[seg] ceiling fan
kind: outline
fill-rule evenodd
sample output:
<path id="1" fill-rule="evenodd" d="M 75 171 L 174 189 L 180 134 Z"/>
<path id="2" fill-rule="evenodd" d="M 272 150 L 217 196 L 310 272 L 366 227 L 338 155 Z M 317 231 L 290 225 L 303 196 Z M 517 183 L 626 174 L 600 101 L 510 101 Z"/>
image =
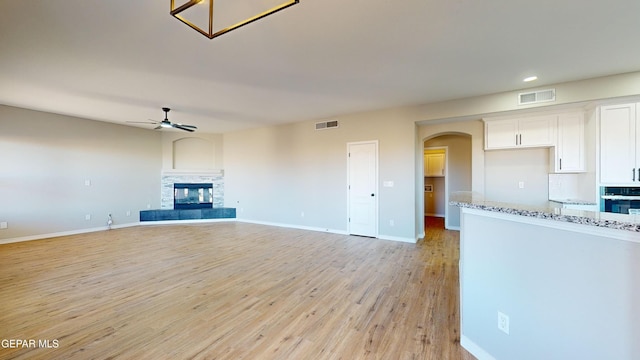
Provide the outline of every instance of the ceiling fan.
<path id="1" fill-rule="evenodd" d="M 165 119 L 160 122 L 151 120 L 147 122 L 128 121 L 128 123 L 154 124 L 159 125 L 153 129 L 174 128 L 190 132 L 194 132 L 197 128 L 196 126 L 183 124 L 173 123 L 168 120 L 168 113 L 170 110 L 170 108 L 164 107 L 162 109 L 165 113 Z"/>

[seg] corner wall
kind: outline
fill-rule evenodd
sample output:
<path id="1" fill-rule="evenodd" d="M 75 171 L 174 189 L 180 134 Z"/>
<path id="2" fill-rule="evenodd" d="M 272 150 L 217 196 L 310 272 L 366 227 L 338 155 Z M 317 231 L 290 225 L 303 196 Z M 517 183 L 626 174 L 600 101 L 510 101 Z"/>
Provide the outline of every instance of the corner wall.
<path id="1" fill-rule="evenodd" d="M 161 138 L 159 133 L 143 129 L 0 105 L 0 152 L 3 156 L 0 172 L 0 222 L 8 222 L 8 228 L 0 231 L 0 243 L 4 239 L 13 241 L 26 240 L 44 235 L 79 232 L 102 228 L 106 229 L 108 214 L 112 215 L 114 226 L 138 223 L 140 210 L 160 207 Z"/>

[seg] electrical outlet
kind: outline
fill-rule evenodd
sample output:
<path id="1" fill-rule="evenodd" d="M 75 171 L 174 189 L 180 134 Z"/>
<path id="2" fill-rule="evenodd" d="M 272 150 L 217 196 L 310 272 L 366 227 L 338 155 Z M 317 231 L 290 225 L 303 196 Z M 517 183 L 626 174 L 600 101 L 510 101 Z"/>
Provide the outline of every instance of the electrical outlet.
<path id="1" fill-rule="evenodd" d="M 8 222 L 4 221 L 5 222 L 0 222 L 0 229 L 7 229 L 8 227 Z"/>
<path id="2" fill-rule="evenodd" d="M 90 179 L 87 179 L 84 181 L 84 185 L 87 186 L 91 186 L 91 181 Z"/>
<path id="3" fill-rule="evenodd" d="M 519 189 L 524 189 L 525 186 L 524 181 L 520 181 L 518 184 Z"/>
<path id="4" fill-rule="evenodd" d="M 131 211 L 129 210 L 126 211 L 126 216 L 131 216 Z"/>
<path id="5" fill-rule="evenodd" d="M 91 220 L 91 215 L 90 214 L 86 214 L 85 216 L 85 220 Z"/>
<path id="6" fill-rule="evenodd" d="M 393 219 L 391 220 L 389 220 L 389 225 L 393 227 L 394 225 L 395 227 L 395 223 Z"/>
<path id="7" fill-rule="evenodd" d="M 508 335 L 509 333 L 509 317 L 505 314 L 499 311 L 498 312 L 498 329 L 502 331 Z"/>
<path id="8" fill-rule="evenodd" d="M 147 204 L 147 209 L 151 209 L 151 204 Z"/>

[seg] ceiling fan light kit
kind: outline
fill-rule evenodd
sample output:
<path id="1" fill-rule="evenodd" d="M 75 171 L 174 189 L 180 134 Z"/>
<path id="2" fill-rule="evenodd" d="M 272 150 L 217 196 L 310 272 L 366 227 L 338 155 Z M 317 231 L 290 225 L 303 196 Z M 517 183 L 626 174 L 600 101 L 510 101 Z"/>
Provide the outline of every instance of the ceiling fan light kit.
<path id="1" fill-rule="evenodd" d="M 211 39 L 275 13 L 298 3 L 300 0 L 245 0 L 241 1 L 233 0 L 171 0 L 171 5 L 170 14 L 193 29 L 210 39 Z M 175 4 L 177 2 L 183 5 Z"/>
<path id="2" fill-rule="evenodd" d="M 148 122 L 130 121 L 126 121 L 129 123 L 155 124 L 158 126 L 153 129 L 157 130 L 165 128 L 174 128 L 190 132 L 194 132 L 197 128 L 196 126 L 176 123 L 173 123 L 168 120 L 168 113 L 170 110 L 170 108 L 164 107 L 162 109 L 165 113 L 165 119 L 159 122 L 152 120 Z"/>

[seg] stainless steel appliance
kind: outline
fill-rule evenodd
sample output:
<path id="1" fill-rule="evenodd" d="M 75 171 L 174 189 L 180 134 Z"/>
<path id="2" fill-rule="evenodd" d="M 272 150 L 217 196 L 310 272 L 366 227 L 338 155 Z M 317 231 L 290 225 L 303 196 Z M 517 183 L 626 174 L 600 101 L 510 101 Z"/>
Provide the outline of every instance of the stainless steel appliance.
<path id="1" fill-rule="evenodd" d="M 600 211 L 606 212 L 621 213 L 627 214 L 635 212 L 632 210 L 640 211 L 640 187 L 601 187 L 601 207 Z"/>

